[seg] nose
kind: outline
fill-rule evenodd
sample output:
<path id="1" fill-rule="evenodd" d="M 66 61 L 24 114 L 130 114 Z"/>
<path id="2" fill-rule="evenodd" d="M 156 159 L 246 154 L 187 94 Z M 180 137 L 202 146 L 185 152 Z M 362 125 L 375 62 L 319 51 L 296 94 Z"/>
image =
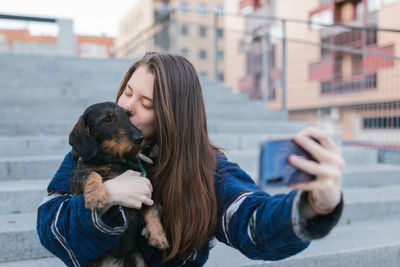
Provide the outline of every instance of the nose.
<path id="1" fill-rule="evenodd" d="M 132 116 L 135 115 L 136 107 L 137 104 L 134 97 L 132 97 L 126 102 L 125 107 L 128 111 L 129 110 Z"/>
<path id="2" fill-rule="evenodd" d="M 133 140 L 136 145 L 137 145 L 141 144 L 144 138 L 144 136 L 140 134 L 136 134 L 135 136 L 134 134 Z"/>

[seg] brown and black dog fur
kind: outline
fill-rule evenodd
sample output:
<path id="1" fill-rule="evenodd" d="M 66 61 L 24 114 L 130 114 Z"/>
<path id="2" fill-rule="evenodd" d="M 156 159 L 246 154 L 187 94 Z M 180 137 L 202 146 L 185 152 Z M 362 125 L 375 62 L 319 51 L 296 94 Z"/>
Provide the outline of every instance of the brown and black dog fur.
<path id="1" fill-rule="evenodd" d="M 139 130 L 129 121 L 130 113 L 113 102 L 105 102 L 92 105 L 87 108 L 76 124 L 69 136 L 70 145 L 74 148 L 75 158 L 81 157 L 82 161 L 78 163 L 71 176 L 70 183 L 72 193 L 77 195 L 83 193 L 86 208 L 99 211 L 104 207 L 108 199 L 108 195 L 103 183 L 132 168 L 121 162 L 115 162 L 115 159 L 131 159 L 137 156 L 141 151 L 144 138 Z M 156 204 L 151 207 L 145 207 L 140 210 L 125 208 L 128 224 L 127 230 L 122 234 L 119 240 L 108 253 L 90 266 L 145 266 L 143 258 L 136 248 L 136 237 L 141 234 L 142 229 L 146 226 L 146 234 L 149 244 L 160 249 L 166 249 L 169 245 L 164 231 L 161 224 L 159 210 Z"/>

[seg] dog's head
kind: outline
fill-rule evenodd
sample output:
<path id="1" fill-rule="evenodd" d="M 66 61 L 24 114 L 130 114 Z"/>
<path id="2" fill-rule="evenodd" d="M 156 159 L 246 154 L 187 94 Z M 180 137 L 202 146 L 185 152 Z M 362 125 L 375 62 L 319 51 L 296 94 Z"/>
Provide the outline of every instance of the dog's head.
<path id="1" fill-rule="evenodd" d="M 98 155 L 106 156 L 108 158 L 130 158 L 137 155 L 140 151 L 142 142 L 144 138 L 140 130 L 135 127 L 129 120 L 130 112 L 120 107 L 116 103 L 110 102 L 105 102 L 92 105 L 87 108 L 74 127 L 69 136 L 69 143 L 84 160 L 89 160 L 94 158 Z"/>

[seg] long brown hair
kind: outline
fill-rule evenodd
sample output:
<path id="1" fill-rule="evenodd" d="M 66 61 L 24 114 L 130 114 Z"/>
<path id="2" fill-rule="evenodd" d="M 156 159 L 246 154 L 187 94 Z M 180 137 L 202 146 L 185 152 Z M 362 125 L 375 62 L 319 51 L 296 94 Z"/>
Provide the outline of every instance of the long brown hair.
<path id="1" fill-rule="evenodd" d="M 153 199 L 163 205 L 162 222 L 167 234 L 171 247 L 164 256 L 166 261 L 177 255 L 184 259 L 204 245 L 208 238 L 214 235 L 216 224 L 217 205 L 214 186 L 214 179 L 216 163 L 216 147 L 212 145 L 208 137 L 205 108 L 200 83 L 193 65 L 183 57 L 164 53 L 147 53 L 144 57 L 129 68 L 121 82 L 117 95 L 117 101 L 123 92 L 129 79 L 135 70 L 141 66 L 147 66 L 148 70 L 153 74 L 155 79 L 153 97 L 153 102 L 155 117 L 155 140 L 158 148 L 157 157 L 157 165 L 151 170 L 149 178 L 153 184 Z"/>

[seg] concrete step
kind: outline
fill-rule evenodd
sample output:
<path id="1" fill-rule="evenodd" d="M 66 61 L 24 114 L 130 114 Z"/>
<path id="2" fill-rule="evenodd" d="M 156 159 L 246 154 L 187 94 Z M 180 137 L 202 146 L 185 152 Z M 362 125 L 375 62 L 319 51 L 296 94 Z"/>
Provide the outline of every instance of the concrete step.
<path id="1" fill-rule="evenodd" d="M 236 118 L 226 118 L 222 119 L 210 118 L 208 121 L 208 130 L 210 134 L 220 133 L 231 134 L 284 134 L 293 134 L 310 125 L 308 122 L 292 121 L 294 122 L 280 121 L 258 120 L 251 120 L 247 119 L 239 120 L 242 118 L 238 117 Z M 78 119 L 56 120 L 38 120 L 32 119 L 30 120 L 0 120 L 0 136 L 43 135 L 68 135 Z"/>
<path id="2" fill-rule="evenodd" d="M 363 166 L 348 166 L 344 168 L 342 183 L 343 187 L 372 187 L 388 185 L 400 184 L 400 166 L 387 164 L 377 164 L 379 165 Z"/>
<path id="3" fill-rule="evenodd" d="M 69 98 L 78 98 L 82 100 L 92 101 L 105 99 L 110 101 L 115 100 L 118 87 L 120 81 L 119 75 L 123 75 L 123 71 L 121 74 L 113 75 L 115 77 L 102 77 L 100 73 L 90 78 L 92 80 L 87 80 L 83 82 L 59 81 L 56 84 L 53 80 L 37 82 L 33 82 L 31 90 L 24 90 L 20 88 L 27 82 L 32 83 L 29 78 L 19 77 L 19 81 L 11 81 L 4 84 L 0 83 L 0 88 L 7 88 L 6 91 L 1 92 L 2 99 L 7 100 L 3 103 L 8 104 L 10 100 L 13 103 L 23 103 L 28 101 L 22 98 L 28 93 L 31 94 L 32 101 L 30 105 L 46 101 L 54 100 L 58 100 L 61 98 L 66 98 L 67 103 Z M 218 87 L 207 88 L 207 86 L 202 86 L 203 90 L 202 91 L 206 105 L 221 101 L 241 104 L 245 104 L 250 102 L 261 103 L 261 101 L 250 100 L 246 94 L 233 94 L 230 90 L 222 90 Z M 73 80 L 81 80 L 80 73 L 78 77 L 73 78 Z"/>
<path id="4" fill-rule="evenodd" d="M 50 267 L 65 266 L 65 264 L 59 259 L 55 257 L 45 257 L 47 258 L 33 259 L 29 260 L 19 261 L 6 262 L 0 263 L 0 267 Z"/>
<path id="5" fill-rule="evenodd" d="M 2 94 L 0 113 L 7 115 L 4 119 L 22 119 L 20 118 L 32 119 L 32 114 L 35 114 L 35 118 L 41 117 L 56 118 L 66 118 L 71 117 L 70 113 L 76 114 L 81 114 L 89 105 L 100 102 L 115 100 L 115 92 L 109 92 L 103 93 L 100 91 L 95 91 L 88 97 L 83 97 L 79 95 L 70 96 L 66 95 L 56 96 L 43 96 L 43 92 L 34 94 L 28 99 L 22 93 L 18 91 L 20 95 L 16 93 L 6 96 Z M 237 98 L 233 95 L 229 94 L 218 96 L 210 96 L 206 98 L 206 111 L 209 116 L 217 116 L 220 114 L 234 114 L 237 116 L 243 116 L 247 114 L 248 118 L 257 117 L 268 118 L 272 120 L 283 119 L 287 119 L 286 112 L 267 112 L 265 103 L 257 101 L 253 102 L 247 99 Z"/>
<path id="6" fill-rule="evenodd" d="M 391 267 L 398 266 L 399 262 L 400 246 L 400 219 L 395 220 L 381 221 L 370 221 L 349 225 L 344 225 L 334 228 L 328 236 L 322 239 L 313 241 L 309 248 L 298 254 L 285 260 L 274 262 L 255 261 L 248 259 L 238 251 L 221 243 L 211 250 L 209 259 L 205 267 L 245 266 L 260 267 L 317 267 L 321 266 L 328 267 L 348 266 L 355 267 Z"/>
<path id="7" fill-rule="evenodd" d="M 91 104 L 101 101 L 115 101 L 116 93 L 116 89 L 110 88 L 95 87 L 93 88 L 84 88 L 85 96 L 82 91 L 76 94 L 66 93 L 59 93 L 59 95 L 51 94 L 46 94 L 46 92 L 35 91 L 35 92 L 29 90 L 30 96 L 29 98 L 23 97 L 28 93 L 23 90 L 14 91 L 10 90 L 1 93 L 2 97 L 2 108 L 11 108 L 15 106 L 19 106 L 28 109 L 35 107 L 39 107 L 43 109 L 44 105 L 46 107 L 56 104 L 65 105 L 69 105 L 74 108 Z M 256 107 L 261 109 L 265 109 L 266 103 L 259 100 L 256 101 L 248 99 L 245 95 L 241 95 L 233 94 L 229 91 L 224 90 L 222 91 L 217 88 L 214 90 L 207 90 L 204 96 L 204 99 L 206 107 L 211 108 L 217 105 L 235 105 L 236 107 L 251 106 Z"/>
<path id="8" fill-rule="evenodd" d="M 4 157 L 25 156 L 32 155 L 32 156 L 40 154 L 43 155 L 59 153 L 61 152 L 70 150 L 69 139 L 68 135 L 64 135 L 44 136 L 30 135 L 32 136 L 0 136 L 0 157 Z"/>
<path id="9" fill-rule="evenodd" d="M 53 154 L 61 151 L 65 151 L 70 148 L 68 141 L 68 135 L 27 135 L 25 136 L 21 135 L 19 136 L 0 136 L 0 157 L 26 155 L 37 155 L 38 151 L 42 154 Z M 254 151 L 254 156 L 251 156 L 253 161 L 258 156 L 260 145 L 263 139 L 264 141 L 266 135 L 228 134 L 211 134 L 210 137 L 211 141 L 216 145 L 224 149 L 233 153 L 239 153 L 242 151 Z M 359 164 L 373 164 L 377 162 L 377 152 L 372 149 L 363 149 L 355 147 L 346 147 L 348 146 L 342 148 L 344 157 L 348 164 L 348 165 Z M 340 140 L 335 141 L 340 145 Z"/>
<path id="10" fill-rule="evenodd" d="M 343 188 L 343 192 L 345 203 L 345 205 L 341 219 L 339 223 L 342 224 L 352 224 L 364 221 L 375 221 L 396 219 L 400 219 L 400 184 L 370 188 Z"/>
<path id="11" fill-rule="evenodd" d="M 4 214 L 0 215 L 0 262 L 16 261 L 47 257 L 51 256 L 51 253 L 46 250 L 40 243 L 36 230 L 36 212 L 31 213 L 15 214 Z"/>
<path id="12" fill-rule="evenodd" d="M 41 202 L 47 193 L 47 187 L 51 179 L 47 177 L 47 179 L 30 179 L 21 180 L 23 179 L 7 180 L 0 180 L 0 214 L 19 214 L 29 212 L 35 212 Z"/>
<path id="13" fill-rule="evenodd" d="M 345 206 L 342 218 L 339 224 L 351 224 L 366 220 L 382 220 L 400 218 L 400 194 L 397 193 L 400 191 L 400 185 L 394 185 L 369 188 L 343 188 L 345 202 Z M 20 214 L 24 213 L 35 212 L 42 200 L 46 195 L 46 189 L 51 179 L 32 179 L 30 180 L 10 180 L 0 181 L 0 214 Z M 265 190 L 271 194 L 286 193 L 290 190 L 285 188 L 283 189 L 277 189 Z"/>
<path id="14" fill-rule="evenodd" d="M 345 205 L 342 216 L 339 222 L 339 225 L 347 225 L 367 221 L 375 221 L 400 219 L 400 196 L 398 193 L 400 189 L 400 184 L 393 185 L 385 185 L 377 187 L 371 187 L 367 188 L 359 187 L 343 187 L 343 193 Z M 280 194 L 288 194 L 292 189 L 285 187 L 281 187 L 279 188 L 269 188 L 264 190 L 271 195 Z"/>
<path id="15" fill-rule="evenodd" d="M 0 157 L 0 179 L 40 179 L 46 177 L 50 178 L 54 176 L 55 173 L 59 167 L 65 155 L 56 155 L 49 155 L 29 156 L 7 157 Z M 69 151 L 65 151 L 66 154 Z"/>
<path id="16" fill-rule="evenodd" d="M 398 259 L 398 254 L 400 251 L 400 230 L 398 226 L 400 222 L 399 218 L 392 220 L 370 220 L 346 225 L 342 224 L 336 227 L 329 236 L 323 239 L 314 241 L 309 248 L 297 255 L 287 260 L 282 261 L 278 263 L 271 263 L 259 261 L 253 261 L 248 259 L 237 251 L 220 243 L 211 252 L 210 258 L 206 266 L 248 266 L 318 266 L 323 262 L 329 262 L 333 258 L 338 265 L 327 265 L 331 266 L 378 266 L 376 265 L 369 265 L 371 261 L 375 263 L 378 259 L 388 261 L 391 263 Z M 36 222 L 36 213 L 26 213 L 22 214 L 14 214 L 0 215 L 0 262 L 22 261 L 28 259 L 34 259 L 52 256 L 40 245 L 35 228 Z M 357 262 L 361 261 L 360 265 L 350 265 L 353 261 Z M 397 266 L 395 265 L 378 265 L 381 266 Z M 368 256 L 368 261 L 364 261 L 366 256 Z"/>
<path id="17" fill-rule="evenodd" d="M 378 164 L 377 157 L 377 151 L 372 149 L 362 149 L 351 147 L 342 147 L 342 155 L 346 162 L 346 165 L 351 166 L 355 166 L 374 165 Z M 228 147 L 227 153 L 231 159 L 237 161 L 246 166 L 254 166 L 253 163 L 259 161 L 260 150 L 257 148 L 242 150 L 231 150 L 230 151 Z M 220 145 L 219 143 L 215 142 L 216 145 Z M 231 145 L 235 147 L 237 145 L 233 144 Z"/>
<path id="18" fill-rule="evenodd" d="M 37 155 L 38 151 L 42 154 L 52 154 L 69 149 L 68 140 L 68 135 L 30 135 L 8 136 L 4 135 L 0 137 L 0 157 L 7 156 L 30 155 Z M 260 135 L 252 135 L 242 134 L 211 134 L 210 138 L 213 143 L 229 151 L 239 151 L 252 150 L 257 154 L 261 143 L 266 135 L 258 134 Z M 343 147 L 345 157 L 349 152 L 353 157 L 363 155 L 363 162 L 371 163 L 372 160 L 377 161 L 374 157 L 375 152 L 371 148 L 370 150 L 364 149 L 354 149 L 351 147 Z"/>
<path id="19" fill-rule="evenodd" d="M 57 154 L 49 154 L 18 156 L 6 156 L 0 157 L 0 179 L 23 179 L 51 178 L 58 168 L 69 148 L 63 151 L 61 150 L 56 151 Z M 385 164 L 357 165 L 352 166 L 348 164 L 344 170 L 343 185 L 348 187 L 361 186 L 368 187 L 391 184 L 396 184 L 400 183 L 400 166 Z M 259 166 L 258 151 L 252 150 L 246 151 L 229 151 L 226 153 L 230 161 L 238 163 L 241 168 L 247 172 L 257 181 L 258 179 L 258 172 Z"/>
<path id="20" fill-rule="evenodd" d="M 383 164 L 374 164 L 376 165 L 360 166 L 346 166 L 343 172 L 342 183 L 342 187 L 372 187 L 389 185 L 400 184 L 400 166 L 395 165 Z M 248 173 L 254 180 L 257 184 L 259 178 L 258 167 L 258 163 L 255 165 L 251 165 L 247 160 L 242 162 L 240 158 L 236 160 L 234 157 L 230 157 L 231 160 L 238 163 L 240 167 Z"/>
<path id="21" fill-rule="evenodd" d="M 32 119 L 32 114 L 35 114 L 35 119 L 46 120 L 72 120 L 76 119 L 81 115 L 88 105 L 84 105 L 72 108 L 67 105 L 60 104 L 57 108 L 46 107 L 46 110 L 42 107 L 34 107 L 27 109 L 22 106 L 15 106 L 8 108 L 4 106 L 0 108 L 0 113 L 5 115 L 2 119 L 9 120 L 28 120 Z M 286 120 L 286 113 L 278 112 L 274 113 L 274 112 L 269 113 L 265 110 L 260 108 L 255 108 L 251 106 L 244 106 L 240 109 L 234 110 L 230 107 L 224 107 L 222 103 L 220 107 L 216 107 L 208 108 L 206 113 L 208 118 L 224 120 L 228 119 L 231 120 L 267 120 L 269 121 Z M 97 102 L 109 101 L 109 99 L 103 99 Z"/>
<path id="22" fill-rule="evenodd" d="M 223 120 L 215 120 L 213 119 L 208 122 L 208 128 L 209 134 L 216 134 L 214 133 L 223 134 L 250 134 L 248 133 L 257 134 L 293 134 L 311 125 L 307 122 L 293 121 L 289 122 L 285 121 L 276 121 L 248 120 L 243 121 Z"/>

